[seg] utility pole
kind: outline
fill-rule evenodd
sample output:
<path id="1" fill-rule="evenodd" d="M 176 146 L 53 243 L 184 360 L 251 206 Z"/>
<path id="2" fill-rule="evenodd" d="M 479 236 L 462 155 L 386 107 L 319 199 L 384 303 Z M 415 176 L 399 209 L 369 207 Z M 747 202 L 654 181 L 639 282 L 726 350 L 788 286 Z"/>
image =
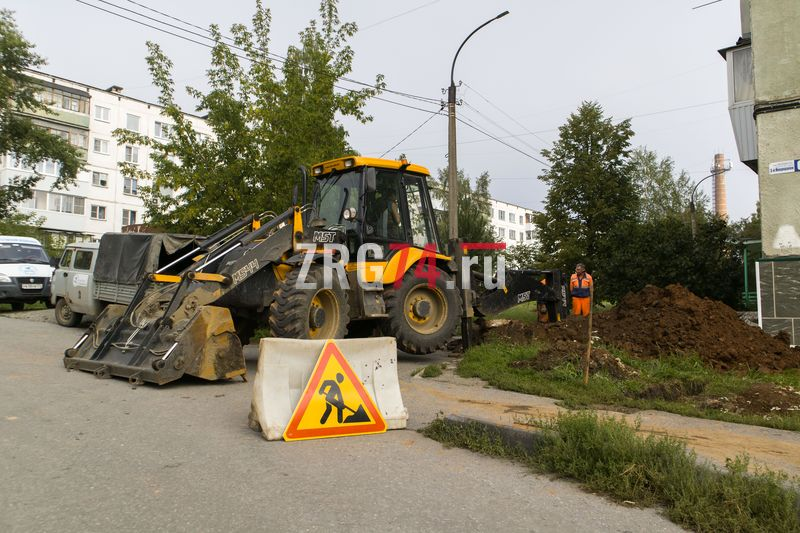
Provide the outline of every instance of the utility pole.
<path id="1" fill-rule="evenodd" d="M 479 26 L 466 37 L 457 50 L 452 62 L 448 92 L 448 204 L 449 240 L 451 252 L 456 262 L 456 281 L 462 297 L 462 315 L 461 322 L 462 344 L 465 350 L 470 346 L 470 322 L 473 315 L 471 296 L 469 285 L 470 280 L 468 275 L 466 281 L 462 269 L 461 260 L 463 253 L 462 245 L 459 241 L 458 224 L 458 193 L 457 164 L 456 121 L 456 87 L 454 81 L 454 69 L 459 53 L 468 40 L 478 31 L 490 23 L 508 14 L 508 10 L 500 14 Z"/>

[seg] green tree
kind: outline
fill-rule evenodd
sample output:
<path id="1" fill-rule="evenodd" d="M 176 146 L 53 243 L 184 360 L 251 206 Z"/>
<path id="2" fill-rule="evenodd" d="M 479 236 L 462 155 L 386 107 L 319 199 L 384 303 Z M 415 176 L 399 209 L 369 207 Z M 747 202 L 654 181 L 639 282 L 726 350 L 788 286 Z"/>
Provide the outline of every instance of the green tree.
<path id="1" fill-rule="evenodd" d="M 384 86 L 382 76 L 377 76 L 375 86 L 353 91 L 336 92 L 334 84 L 351 71 L 354 54 L 347 41 L 358 30 L 354 23 L 342 23 L 339 19 L 336 0 L 321 0 L 318 20 L 312 20 L 300 35 L 299 46 L 289 46 L 285 61 L 278 65 L 270 49 L 271 13 L 258 1 L 250 29 L 239 23 L 230 28 L 238 51 L 227 45 L 217 25 L 209 27 L 215 42 L 211 55 L 211 65 L 207 73 L 209 89 L 206 93 L 188 86 L 187 91 L 197 102 L 196 111 L 204 115 L 213 132 L 211 137 L 200 137 L 175 100 L 175 89 L 171 74 L 173 64 L 156 44 L 149 42 L 147 60 L 154 85 L 160 89 L 159 103 L 164 107 L 163 113 L 173 125 L 163 140 L 124 130 L 115 131 L 115 136 L 122 143 L 132 143 L 150 147 L 155 170 L 149 173 L 134 165 L 122 165 L 121 173 L 149 184 L 140 188 L 150 224 L 174 231 L 209 233 L 225 223 L 252 212 L 283 211 L 290 206 L 292 189 L 299 174 L 297 167 L 354 153 L 347 141 L 347 132 L 338 120 L 343 116 L 349 116 L 364 124 L 372 119 L 363 110 L 369 98 L 379 93 Z"/>
<path id="2" fill-rule="evenodd" d="M 520 243 L 508 248 L 505 253 L 506 264 L 509 268 L 520 269 L 532 269 L 538 266 L 537 258 L 538 252 L 538 247 L 531 243 Z"/>
<path id="3" fill-rule="evenodd" d="M 642 146 L 632 151 L 629 161 L 629 170 L 640 199 L 639 212 L 639 219 L 646 222 L 666 217 L 683 215 L 687 211 L 690 199 L 691 185 L 688 175 L 684 170 L 676 175 L 674 162 L 669 156 L 659 160 L 657 153 Z M 696 203 L 703 204 L 702 199 Z"/>
<path id="4" fill-rule="evenodd" d="M 67 141 L 34 124 L 29 116 L 34 113 L 53 113 L 37 97 L 40 88 L 33 79 L 26 74 L 24 70 L 45 65 L 45 60 L 34 51 L 34 45 L 25 39 L 20 32 L 10 11 L 0 9 L 0 154 L 8 154 L 19 159 L 24 167 L 34 169 L 36 164 L 44 160 L 54 160 L 60 162 L 59 173 L 52 188 L 63 189 L 73 183 L 82 165 L 78 150 Z M 32 197 L 34 186 L 44 177 L 34 170 L 31 174 L 17 176 L 12 183 L 0 188 L 0 219 L 6 219 L 14 215 L 18 203 Z"/>
<path id="5" fill-rule="evenodd" d="M 491 225 L 491 197 L 489 192 L 490 178 L 488 172 L 483 172 L 475 181 L 475 186 L 460 168 L 457 172 L 458 186 L 458 228 L 459 238 L 466 242 L 494 242 L 496 238 Z M 447 241 L 449 234 L 449 226 L 448 169 L 439 169 L 437 177 L 431 183 L 432 194 L 440 203 L 442 207 L 437 223 L 440 238 Z"/>
<path id="6" fill-rule="evenodd" d="M 576 262 L 585 262 L 590 271 L 605 261 L 608 250 L 603 248 L 606 234 L 619 223 L 636 218 L 638 210 L 637 190 L 628 170 L 628 159 L 632 132 L 629 119 L 614 124 L 611 118 L 606 118 L 600 105 L 595 102 L 584 102 L 559 129 L 559 138 L 550 149 L 543 150 L 542 154 L 553 166 L 540 177 L 549 187 L 544 210 L 535 216 L 541 247 L 539 257 L 541 264 L 570 271 Z M 603 288 L 598 282 L 598 292 Z"/>
<path id="7" fill-rule="evenodd" d="M 715 217 L 698 219 L 698 236 L 693 241 L 690 226 L 678 217 L 664 217 L 644 222 L 630 220 L 616 225 L 607 236 L 608 242 L 605 260 L 597 269 L 597 275 L 603 278 L 604 297 L 616 301 L 630 291 L 638 291 L 648 284 L 662 287 L 674 283 L 680 283 L 699 296 L 720 300 L 732 306 L 738 306 L 742 287 L 742 264 L 741 249 L 732 230 L 723 219 Z"/>

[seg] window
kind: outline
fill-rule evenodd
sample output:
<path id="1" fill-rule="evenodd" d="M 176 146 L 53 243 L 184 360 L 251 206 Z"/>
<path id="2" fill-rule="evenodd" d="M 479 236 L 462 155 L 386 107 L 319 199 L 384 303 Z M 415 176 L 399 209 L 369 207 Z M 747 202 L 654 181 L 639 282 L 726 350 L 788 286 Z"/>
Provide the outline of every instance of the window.
<path id="1" fill-rule="evenodd" d="M 170 130 L 170 125 L 156 120 L 154 128 L 154 136 L 157 138 L 164 139 L 168 137 Z"/>
<path id="2" fill-rule="evenodd" d="M 59 266 L 64 267 L 69 267 L 72 259 L 73 253 L 73 249 L 66 249 L 63 254 L 61 259 L 59 263 Z"/>
<path id="3" fill-rule="evenodd" d="M 32 197 L 24 201 L 22 205 L 27 208 L 32 209 L 44 210 L 47 209 L 47 192 L 43 191 L 35 190 L 34 189 Z"/>
<path id="4" fill-rule="evenodd" d="M 110 121 L 110 109 L 106 107 L 95 105 L 95 109 L 94 118 L 99 121 L 108 122 Z"/>
<path id="5" fill-rule="evenodd" d="M 125 148 L 125 161 L 129 163 L 138 164 L 139 158 L 139 148 L 134 146 L 127 145 Z"/>
<path id="6" fill-rule="evenodd" d="M 498 210 L 498 219 L 502 221 L 505 221 L 505 214 L 506 214 L 504 210 Z"/>
<path id="7" fill-rule="evenodd" d="M 125 226 L 132 225 L 136 224 L 136 216 L 137 212 L 134 210 L 122 209 L 122 225 Z"/>
<path id="8" fill-rule="evenodd" d="M 94 152 L 102 154 L 109 154 L 109 142 L 106 140 L 96 138 L 94 139 L 93 148 Z"/>
<path id="9" fill-rule="evenodd" d="M 108 183 L 108 174 L 103 172 L 93 171 L 92 174 L 92 185 L 100 187 L 107 187 Z"/>
<path id="10" fill-rule="evenodd" d="M 60 89 L 53 87 L 47 87 L 41 89 L 37 95 L 37 99 L 44 104 L 77 113 L 89 114 L 89 99 L 88 94 L 77 93 L 64 89 Z"/>
<path id="11" fill-rule="evenodd" d="M 75 253 L 75 257 L 74 261 L 73 268 L 79 270 L 90 270 L 93 256 L 93 252 L 89 250 L 77 250 Z"/>
<path id="12" fill-rule="evenodd" d="M 96 220 L 106 220 L 106 206 L 90 205 L 90 218 Z"/>
<path id="13" fill-rule="evenodd" d="M 56 161 L 50 159 L 39 162 L 35 167 L 37 172 L 41 174 L 53 176 L 58 176 L 60 169 L 60 163 Z"/>
<path id="14" fill-rule="evenodd" d="M 509 213 L 509 222 L 513 224 L 514 223 L 516 223 L 516 215 L 513 213 Z"/>
<path id="15" fill-rule="evenodd" d="M 533 230 L 529 230 L 527 231 L 526 232 L 526 239 L 529 241 L 533 240 L 534 231 Z"/>
<path id="16" fill-rule="evenodd" d="M 406 175 L 404 181 L 410 226 L 413 245 L 422 248 L 429 244 L 434 244 L 433 233 L 429 218 L 425 216 L 427 211 L 423 197 L 421 183 L 420 179 Z"/>
<path id="17" fill-rule="evenodd" d="M 139 132 L 140 122 L 140 117 L 132 114 L 127 114 L 126 119 L 126 129 L 131 130 L 129 131 Z"/>
<path id="18" fill-rule="evenodd" d="M 733 70 L 734 102 L 739 103 L 739 102 L 754 101 L 754 87 L 752 57 L 752 50 L 749 46 L 732 52 L 733 62 L 732 68 Z"/>
<path id="19" fill-rule="evenodd" d="M 376 174 L 376 190 L 366 192 L 365 230 L 367 242 L 385 243 L 389 241 L 406 241 L 404 222 L 399 206 L 400 190 L 399 192 L 400 181 L 397 172 L 385 170 L 378 170 Z M 338 214 L 343 203 L 340 199 L 338 206 L 333 206 L 333 210 Z M 349 177 L 346 173 L 339 181 Z"/>
<path id="20" fill-rule="evenodd" d="M 533 223 L 533 214 L 531 213 L 526 213 L 525 217 L 525 221 L 528 225 L 529 224 Z"/>
<path id="21" fill-rule="evenodd" d="M 500 228 L 499 227 L 498 232 L 500 239 L 505 239 L 505 228 Z"/>
<path id="22" fill-rule="evenodd" d="M 80 148 L 87 149 L 88 147 L 88 136 L 85 132 L 73 130 L 69 132 L 69 142 L 73 145 Z"/>
<path id="23" fill-rule="evenodd" d="M 123 192 L 130 195 L 138 195 L 138 182 L 137 178 L 133 177 L 124 177 L 124 181 Z"/>
<path id="24" fill-rule="evenodd" d="M 510 241 L 511 240 L 516 240 L 516 231 L 513 229 L 509 229 L 509 233 L 508 231 Z"/>
<path id="25" fill-rule="evenodd" d="M 83 215 L 85 198 L 55 193 L 49 193 L 48 198 L 48 210 L 53 211 Z"/>

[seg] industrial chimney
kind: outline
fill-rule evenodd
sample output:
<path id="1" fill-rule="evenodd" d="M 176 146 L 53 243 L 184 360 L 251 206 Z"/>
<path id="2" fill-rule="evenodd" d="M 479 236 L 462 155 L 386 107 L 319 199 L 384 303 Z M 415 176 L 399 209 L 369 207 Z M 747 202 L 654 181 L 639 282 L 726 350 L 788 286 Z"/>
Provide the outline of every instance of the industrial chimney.
<path id="1" fill-rule="evenodd" d="M 710 171 L 714 176 L 714 187 L 713 191 L 714 211 L 717 216 L 725 220 L 729 219 L 728 218 L 726 184 L 725 171 L 731 168 L 727 165 L 724 154 L 719 153 L 714 155 L 714 164 Z"/>

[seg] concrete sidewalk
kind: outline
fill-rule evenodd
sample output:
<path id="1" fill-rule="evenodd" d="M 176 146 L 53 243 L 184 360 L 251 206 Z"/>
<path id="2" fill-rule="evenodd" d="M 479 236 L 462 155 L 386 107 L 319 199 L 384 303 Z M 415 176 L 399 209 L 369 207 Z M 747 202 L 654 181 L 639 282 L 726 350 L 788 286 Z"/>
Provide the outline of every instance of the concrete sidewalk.
<path id="1" fill-rule="evenodd" d="M 628 414 L 610 411 L 597 411 L 604 415 L 621 418 L 632 424 L 639 420 L 641 432 L 672 436 L 682 440 L 702 458 L 722 467 L 727 459 L 743 453 L 749 454 L 753 463 L 764 465 L 771 469 L 784 471 L 791 476 L 800 475 L 800 433 L 748 425 L 688 417 L 657 411 L 648 410 Z M 551 417 L 564 410 L 556 405 L 557 400 L 490 388 L 480 379 L 464 379 L 455 375 L 452 368 L 448 368 L 441 377 L 433 378 L 401 376 L 401 389 L 411 415 L 409 426 L 421 427 L 439 413 L 477 419 L 497 425 L 529 428 L 524 422 L 531 418 Z"/>

